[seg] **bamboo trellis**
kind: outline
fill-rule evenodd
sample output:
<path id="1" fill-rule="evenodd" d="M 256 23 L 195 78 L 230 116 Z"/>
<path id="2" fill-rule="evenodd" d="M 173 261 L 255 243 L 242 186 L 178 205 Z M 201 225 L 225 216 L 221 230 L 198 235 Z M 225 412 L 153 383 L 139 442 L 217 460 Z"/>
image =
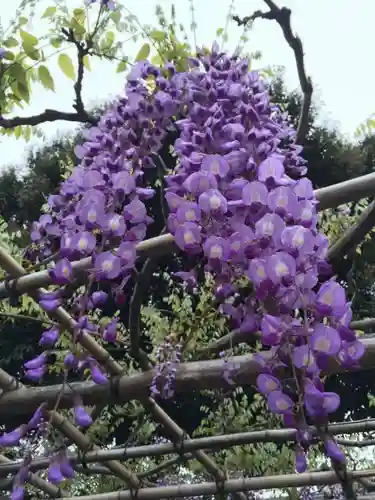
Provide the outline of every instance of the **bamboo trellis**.
<path id="1" fill-rule="evenodd" d="M 102 463 L 106 470 L 124 481 L 129 490 L 102 495 L 83 496 L 79 498 L 103 500 L 132 498 L 135 490 L 138 498 L 151 499 L 193 496 L 223 492 L 239 495 L 244 491 L 295 486 L 338 483 L 336 472 L 320 471 L 303 474 L 229 480 L 206 452 L 257 442 L 286 442 L 295 440 L 295 433 L 293 429 L 261 431 L 196 439 L 190 439 L 164 411 L 149 394 L 153 369 L 129 376 L 123 373 L 122 367 L 91 336 L 83 334 L 78 340 L 81 344 L 113 376 L 107 385 L 97 385 L 91 382 L 80 382 L 67 385 L 46 386 L 38 388 L 25 386 L 2 370 L 0 372 L 0 387 L 4 390 L 0 400 L 0 416 L 28 414 L 44 402 L 50 410 L 51 423 L 84 453 L 86 464 Z M 54 409 L 58 398 L 60 408 L 72 407 L 74 394 L 79 394 L 84 404 L 102 406 L 110 402 L 119 402 L 137 399 L 143 403 L 157 421 L 163 424 L 172 437 L 172 443 L 110 450 L 100 450 L 81 432 L 71 423 Z M 147 456 L 159 456 L 173 453 L 185 455 L 186 459 L 197 458 L 216 482 L 154 488 L 130 471 L 123 463 L 132 458 Z M 225 387 L 226 383 L 223 377 L 224 361 L 217 359 L 183 363 L 179 366 L 176 376 L 176 392 L 182 392 L 199 389 Z M 4 250 L 0 248 L 0 265 L 14 281 L 10 288 L 9 282 L 0 284 L 0 295 L 3 299 L 16 290 L 18 294 L 28 293 L 35 298 L 39 287 L 50 285 L 49 272 L 41 271 L 29 274 Z M 371 195 L 375 185 L 375 174 L 316 191 L 322 207 L 332 206 L 337 202 L 346 203 L 358 198 Z M 139 257 L 143 258 L 174 251 L 172 235 L 164 235 L 141 243 L 138 247 Z M 231 360 L 237 369 L 236 383 L 245 385 L 254 381 L 258 365 L 252 359 L 251 355 L 234 356 Z M 43 480 L 36 474 L 48 466 L 48 459 L 35 459 L 30 466 L 31 476 L 29 481 L 52 497 L 67 497 L 65 492 Z M 329 432 L 333 435 L 348 434 L 375 430 L 375 420 L 330 425 Z M 361 369 L 367 369 L 375 366 L 375 338 L 364 338 L 366 350 L 361 362 Z M 65 309 L 61 307 L 49 315 L 69 331 L 73 331 L 74 321 Z M 21 464 L 0 456 L 0 478 L 18 472 Z M 351 480 L 375 477 L 375 470 L 349 472 Z M 363 229 L 365 217 L 362 217 L 358 224 L 346 232 L 336 245 L 343 239 L 347 246 L 348 234 L 357 238 L 356 227 Z M 351 323 L 352 328 L 371 328 L 375 320 L 369 319 Z M 73 264 L 75 272 L 81 272 L 88 266 L 87 258 Z M 68 458 L 79 467 L 80 455 L 72 454 Z M 375 440 L 367 440 L 353 444 L 364 446 L 375 444 Z M 339 367 L 332 366 L 329 373 L 334 373 Z M 373 224 L 366 220 L 367 232 Z M 354 443 L 343 440 L 342 445 Z M 263 356 L 270 356 L 264 351 Z"/>
<path id="2" fill-rule="evenodd" d="M 82 452 L 68 455 L 72 463 L 78 471 L 83 452 L 85 464 L 101 463 L 99 467 L 85 469 L 93 474 L 98 471 L 111 474 L 123 480 L 125 491 L 78 497 L 82 500 L 146 500 L 232 493 L 241 500 L 245 498 L 243 492 L 288 487 L 300 487 L 309 485 L 334 484 L 340 482 L 336 471 L 313 471 L 309 473 L 235 479 L 228 479 L 208 453 L 216 450 L 257 442 L 294 442 L 297 436 L 294 429 L 272 430 L 190 439 L 149 394 L 154 371 L 139 358 L 143 372 L 129 376 L 107 351 L 90 336 L 83 333 L 77 338 L 81 345 L 111 376 L 106 386 L 85 382 L 39 387 L 27 387 L 0 369 L 0 417 L 29 414 L 42 403 L 46 403 L 51 423 Z M 60 409 L 73 407 L 73 396 L 78 394 L 85 405 L 94 405 L 93 418 L 97 417 L 103 407 L 109 403 L 119 403 L 133 399 L 140 400 L 156 421 L 162 424 L 171 438 L 171 443 L 105 450 L 101 450 L 80 430 L 57 411 L 56 402 Z M 157 487 L 142 478 L 142 474 L 136 475 L 123 463 L 130 459 L 172 454 L 198 460 L 215 482 Z M 302 44 L 299 38 L 293 35 L 290 26 L 290 11 L 278 8 L 272 0 L 264 0 L 270 10 L 264 14 L 257 10 L 248 20 L 259 18 L 275 19 L 282 29 L 285 39 L 294 52 L 300 83 L 304 98 L 297 133 L 297 142 L 302 143 L 307 131 L 307 121 L 312 95 L 312 83 L 305 73 Z M 223 374 L 225 361 L 219 359 L 181 363 L 176 374 L 176 393 L 207 389 L 227 387 Z M 42 287 L 52 284 L 48 271 L 28 273 L 5 250 L 0 248 L 0 265 L 9 276 L 0 286 L 0 300 L 15 294 L 21 295 L 26 293 L 35 298 Z M 314 191 L 321 210 L 373 196 L 375 190 L 375 173 Z M 375 224 L 374 201 L 361 216 L 355 226 L 349 229 L 329 250 L 329 260 L 343 256 L 350 247 L 359 244 Z M 152 258 L 173 252 L 175 248 L 173 238 L 169 233 L 141 242 L 137 247 L 138 259 Z M 45 481 L 37 474 L 49 466 L 49 459 L 41 458 L 31 461 L 29 482 L 53 498 L 73 499 L 65 492 Z M 238 386 L 254 383 L 258 368 L 251 355 L 233 357 L 231 361 L 236 368 L 234 379 Z M 375 419 L 330 425 L 327 434 L 336 435 L 375 431 Z M 211 354 L 244 341 L 238 332 L 233 332 L 207 347 L 201 355 Z M 375 368 L 375 339 L 368 336 L 363 339 L 366 351 L 361 361 L 361 369 Z M 49 315 L 73 335 L 75 321 L 64 308 L 60 307 Z M 21 465 L 0 454 L 0 478 L 14 477 Z M 375 469 L 359 471 L 347 471 L 348 479 L 353 481 L 375 479 Z M 82 273 L 90 267 L 92 259 L 88 258 L 73 263 L 74 275 L 78 281 Z M 351 328 L 367 330 L 375 326 L 375 318 L 352 322 Z M 135 358 L 139 355 L 139 332 L 131 331 L 131 353 Z M 375 444 L 375 440 L 350 441 L 340 439 L 342 446 L 369 446 Z M 331 365 L 327 373 L 337 373 L 339 366 Z M 356 500 L 373 500 L 375 496 L 367 495 Z M 270 357 L 265 351 L 261 356 Z"/>

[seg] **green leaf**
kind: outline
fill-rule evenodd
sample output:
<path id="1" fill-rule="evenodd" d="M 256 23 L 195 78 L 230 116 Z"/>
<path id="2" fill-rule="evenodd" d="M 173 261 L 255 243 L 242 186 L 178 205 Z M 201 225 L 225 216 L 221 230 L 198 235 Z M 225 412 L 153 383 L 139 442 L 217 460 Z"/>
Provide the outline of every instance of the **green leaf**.
<path id="1" fill-rule="evenodd" d="M 145 43 L 141 48 L 138 53 L 135 59 L 135 61 L 139 61 L 146 60 L 148 57 L 150 53 L 150 45 L 147 43 Z"/>
<path id="2" fill-rule="evenodd" d="M 55 6 L 50 6 L 46 8 L 46 9 L 41 17 L 42 19 L 44 18 L 48 18 L 54 16 L 57 10 L 57 7 Z"/>
<path id="3" fill-rule="evenodd" d="M 111 12 L 110 17 L 115 24 L 117 25 L 121 20 L 121 12 L 118 10 L 114 10 L 116 11 Z"/>
<path id="4" fill-rule="evenodd" d="M 2 42 L 2 45 L 8 48 L 10 48 L 18 46 L 18 41 L 13 37 L 9 37 L 9 38 Z"/>
<path id="5" fill-rule="evenodd" d="M 216 32 L 216 36 L 220 37 L 224 32 L 224 28 L 218 28 Z"/>
<path id="6" fill-rule="evenodd" d="M 16 89 L 19 96 L 28 104 L 29 104 L 30 98 L 30 94 L 28 85 L 23 83 L 23 82 L 18 81 L 16 84 Z"/>
<path id="7" fill-rule="evenodd" d="M 161 42 L 163 42 L 166 38 L 166 34 L 164 31 L 156 30 L 152 30 L 150 33 L 150 37 L 156 41 Z"/>
<path id="8" fill-rule="evenodd" d="M 26 73 L 26 71 L 24 67 L 19 63 L 14 63 L 9 66 L 8 70 L 10 77 L 16 81 L 19 81 L 25 84 L 27 84 Z"/>
<path id="9" fill-rule="evenodd" d="M 54 48 L 60 48 L 63 40 L 62 39 L 62 38 L 57 37 L 59 38 L 53 38 L 50 40 L 51 44 Z"/>
<path id="10" fill-rule="evenodd" d="M 33 49 L 36 47 L 34 46 L 38 44 L 38 38 L 37 38 L 33 35 L 23 30 L 20 30 L 20 35 L 26 52 L 26 48 L 25 47 L 32 49 Z"/>
<path id="11" fill-rule="evenodd" d="M 79 23 L 83 24 L 85 21 L 86 16 L 85 11 L 86 10 L 79 8 L 77 8 L 73 10 L 73 14 L 75 18 L 76 18 Z"/>
<path id="12" fill-rule="evenodd" d="M 71 80 L 75 80 L 76 76 L 75 75 L 75 69 L 72 62 L 71 58 L 67 55 L 65 54 L 60 54 L 58 58 L 58 64 L 63 73 Z"/>
<path id="13" fill-rule="evenodd" d="M 4 59 L 13 61 L 15 58 L 14 54 L 12 53 L 14 52 L 9 51 L 5 51 L 3 55 Z"/>
<path id="14" fill-rule="evenodd" d="M 104 39 L 101 43 L 100 46 L 101 50 L 107 50 L 111 48 L 115 40 L 115 33 L 112 31 L 108 31 Z"/>
<path id="15" fill-rule="evenodd" d="M 89 71 L 91 71 L 91 67 L 90 64 L 89 55 L 85 55 L 83 58 L 83 63 L 85 68 Z"/>
<path id="16" fill-rule="evenodd" d="M 38 76 L 40 81 L 45 88 L 49 90 L 55 91 L 55 88 L 54 81 L 48 69 L 45 65 L 40 65 L 38 68 Z"/>
<path id="17" fill-rule="evenodd" d="M 78 21 L 77 20 L 76 18 L 72 18 L 69 24 L 69 27 L 73 30 L 75 37 L 81 40 L 83 35 L 87 32 L 86 31 L 85 26 Z"/>
<path id="18" fill-rule="evenodd" d="M 20 26 L 24 25 L 28 23 L 28 18 L 27 18 L 23 16 L 21 16 L 18 21 L 18 25 Z"/>
<path id="19" fill-rule="evenodd" d="M 126 70 L 127 68 L 127 61 L 120 61 L 117 67 L 116 72 L 119 73 L 120 73 Z"/>

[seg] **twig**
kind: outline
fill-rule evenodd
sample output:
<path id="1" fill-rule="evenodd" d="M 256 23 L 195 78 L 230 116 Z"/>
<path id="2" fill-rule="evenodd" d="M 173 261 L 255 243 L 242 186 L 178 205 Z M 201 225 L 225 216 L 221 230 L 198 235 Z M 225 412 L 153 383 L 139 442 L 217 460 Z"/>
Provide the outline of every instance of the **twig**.
<path id="1" fill-rule="evenodd" d="M 21 314 L 4 312 L 0 312 L 0 317 L 16 319 L 16 320 L 19 319 L 27 321 L 37 322 L 42 324 L 46 324 L 51 326 L 55 326 L 59 324 L 49 319 L 43 319 Z"/>
<path id="2" fill-rule="evenodd" d="M 271 20 L 275 20 L 279 25 L 286 41 L 294 53 L 297 69 L 300 84 L 303 95 L 303 101 L 297 129 L 296 142 L 301 145 L 304 141 L 308 130 L 308 121 L 310 108 L 312 99 L 313 87 L 311 79 L 306 74 L 305 67 L 303 46 L 301 39 L 293 34 L 291 26 L 291 10 L 285 7 L 280 8 L 271 0 L 264 0 L 270 10 L 267 12 L 256 11 L 253 14 L 242 19 L 238 16 L 233 16 L 233 20 L 240 26 L 246 25 L 251 21 L 259 18 Z"/>
<path id="3" fill-rule="evenodd" d="M 76 112 L 65 112 L 51 109 L 47 109 L 43 112 L 39 114 L 26 117 L 21 117 L 5 118 L 0 115 L 0 128 L 9 129 L 19 126 L 27 125 L 34 126 L 47 122 L 63 121 L 83 123 L 88 123 L 94 125 L 98 122 L 98 119 L 88 114 L 84 106 L 82 99 L 82 85 L 84 73 L 84 58 L 89 52 L 93 43 L 89 40 L 85 45 L 75 39 L 73 30 L 67 30 L 63 28 L 62 31 L 68 41 L 72 43 L 76 46 L 78 63 L 77 74 L 77 79 L 74 85 L 75 97 L 75 102 L 73 106 Z"/>

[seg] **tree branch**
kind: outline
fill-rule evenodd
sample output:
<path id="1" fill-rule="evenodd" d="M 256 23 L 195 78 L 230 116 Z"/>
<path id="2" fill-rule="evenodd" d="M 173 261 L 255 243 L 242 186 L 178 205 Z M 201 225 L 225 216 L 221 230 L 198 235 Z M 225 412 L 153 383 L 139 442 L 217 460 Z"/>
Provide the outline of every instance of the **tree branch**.
<path id="1" fill-rule="evenodd" d="M 297 144 L 302 144 L 308 131 L 308 118 L 312 99 L 313 87 L 311 79 L 306 75 L 305 66 L 303 46 L 300 38 L 294 35 L 291 26 L 291 10 L 285 7 L 280 8 L 271 0 L 264 0 L 270 10 L 267 12 L 256 11 L 251 15 L 241 19 L 239 16 L 233 16 L 233 20 L 241 27 L 258 18 L 274 20 L 278 23 L 282 31 L 286 41 L 294 53 L 300 85 L 303 95 L 303 101 L 297 129 L 296 140 Z"/>
<path id="2" fill-rule="evenodd" d="M 94 125 L 98 122 L 98 119 L 88 114 L 84 106 L 82 98 L 82 86 L 84 74 L 84 58 L 90 51 L 92 47 L 92 41 L 88 41 L 86 45 L 76 40 L 73 30 L 68 30 L 63 28 L 62 32 L 65 36 L 67 41 L 73 43 L 77 49 L 77 79 L 74 85 L 75 99 L 73 107 L 77 112 L 65 112 L 51 109 L 47 109 L 43 112 L 39 114 L 26 117 L 5 118 L 0 115 L 0 127 L 7 129 L 25 125 L 34 126 L 48 122 L 63 121 L 83 123 L 88 123 Z"/>

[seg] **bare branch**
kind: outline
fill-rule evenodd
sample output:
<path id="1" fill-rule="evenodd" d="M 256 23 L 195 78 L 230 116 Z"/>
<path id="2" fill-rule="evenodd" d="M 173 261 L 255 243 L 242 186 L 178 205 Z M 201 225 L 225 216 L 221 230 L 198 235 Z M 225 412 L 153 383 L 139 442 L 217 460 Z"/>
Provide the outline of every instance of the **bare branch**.
<path id="1" fill-rule="evenodd" d="M 74 85 L 75 97 L 75 102 L 73 106 L 76 112 L 65 112 L 51 109 L 47 109 L 43 112 L 39 114 L 26 117 L 5 118 L 0 115 L 0 127 L 6 129 L 10 129 L 15 127 L 24 125 L 35 126 L 47 122 L 64 121 L 82 123 L 88 123 L 94 125 L 99 121 L 95 118 L 86 112 L 82 98 L 82 86 L 84 74 L 84 58 L 89 52 L 92 46 L 92 42 L 87 42 L 86 45 L 76 40 L 72 30 L 61 29 L 67 41 L 73 43 L 77 49 L 77 79 Z"/>
<path id="2" fill-rule="evenodd" d="M 285 7 L 280 8 L 271 0 L 264 0 L 270 10 L 267 12 L 256 11 L 253 14 L 242 19 L 237 16 L 233 16 L 234 21 L 240 26 L 246 25 L 251 21 L 259 18 L 271 20 L 275 20 L 279 25 L 286 41 L 294 53 L 297 69 L 300 84 L 303 95 L 303 101 L 297 129 L 296 142 L 302 144 L 308 131 L 308 118 L 312 99 L 313 87 L 311 80 L 306 74 L 303 47 L 301 39 L 293 33 L 291 26 L 291 10 Z"/>
<path id="3" fill-rule="evenodd" d="M 27 125 L 34 126 L 48 122 L 63 121 L 83 123 L 90 123 L 94 125 L 97 123 L 97 119 L 85 113 L 72 112 L 72 113 L 49 109 L 46 109 L 45 111 L 37 115 L 33 115 L 28 117 L 20 117 L 8 118 L 0 117 L 0 128 L 9 129 L 19 126 Z"/>

